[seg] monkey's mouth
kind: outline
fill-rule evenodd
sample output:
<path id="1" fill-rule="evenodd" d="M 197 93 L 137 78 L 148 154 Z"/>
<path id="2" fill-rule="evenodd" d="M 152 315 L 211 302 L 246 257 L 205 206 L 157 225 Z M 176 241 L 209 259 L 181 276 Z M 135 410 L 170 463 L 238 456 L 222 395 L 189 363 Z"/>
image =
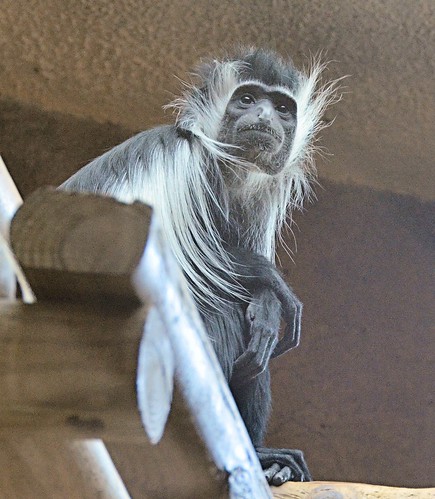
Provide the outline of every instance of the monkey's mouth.
<path id="1" fill-rule="evenodd" d="M 276 132 L 273 128 L 263 125 L 256 124 L 252 124 L 252 125 L 243 126 L 243 127 L 239 129 L 239 132 L 257 132 L 264 133 L 270 135 L 278 141 L 281 142 L 282 139 L 281 135 Z"/>

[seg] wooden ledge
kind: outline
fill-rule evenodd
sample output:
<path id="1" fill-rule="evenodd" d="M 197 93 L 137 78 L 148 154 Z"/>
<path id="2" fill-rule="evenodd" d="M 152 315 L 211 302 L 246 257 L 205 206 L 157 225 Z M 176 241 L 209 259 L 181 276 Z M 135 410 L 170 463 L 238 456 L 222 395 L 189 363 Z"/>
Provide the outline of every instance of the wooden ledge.
<path id="1" fill-rule="evenodd" d="M 307 483 L 287 483 L 279 487 L 271 487 L 272 494 L 275 499 L 379 499 L 405 499 L 409 498 L 428 499 L 435 499 L 435 488 L 408 488 L 392 487 L 355 483 L 329 482 L 316 481 Z"/>

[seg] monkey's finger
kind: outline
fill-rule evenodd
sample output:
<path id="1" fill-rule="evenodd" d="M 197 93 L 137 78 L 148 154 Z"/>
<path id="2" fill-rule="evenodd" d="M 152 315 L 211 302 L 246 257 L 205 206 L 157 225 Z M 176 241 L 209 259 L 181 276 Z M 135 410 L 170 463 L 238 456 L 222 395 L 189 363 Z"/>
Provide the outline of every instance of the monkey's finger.
<path id="1" fill-rule="evenodd" d="M 267 328 L 261 327 L 254 332 L 251 340 L 248 345 L 248 349 L 254 351 L 258 352 L 262 352 L 269 357 L 278 341 L 278 331 L 274 332 Z"/>
<path id="2" fill-rule="evenodd" d="M 271 356 L 273 358 L 277 357 L 298 346 L 300 341 L 300 322 L 296 322 L 296 323 L 287 327 L 282 338 L 277 344 Z"/>
<path id="3" fill-rule="evenodd" d="M 276 473 L 272 479 L 272 485 L 278 486 L 292 479 L 292 471 L 289 466 L 284 466 L 280 471 Z"/>
<path id="4" fill-rule="evenodd" d="M 293 293 L 281 293 L 276 295 L 281 302 L 283 314 L 283 317 L 287 325 L 284 335 L 277 345 L 272 355 L 272 359 L 298 346 L 300 341 L 301 327 L 301 320 L 303 305 Z"/>
<path id="5" fill-rule="evenodd" d="M 265 371 L 269 362 L 271 356 L 277 342 L 277 333 L 272 335 L 269 329 L 260 327 L 256 327 L 253 332 L 246 351 L 235 360 L 233 367 L 233 373 L 231 379 L 231 386 L 242 386 Z"/>
<path id="6" fill-rule="evenodd" d="M 272 481 L 275 475 L 281 470 L 281 466 L 277 463 L 272 464 L 269 468 L 268 468 L 264 470 L 264 473 L 265 477 L 269 484 L 273 482 Z"/>
<path id="7" fill-rule="evenodd" d="M 254 354 L 251 361 L 251 366 L 258 375 L 265 370 L 277 342 L 277 334 L 273 334 L 268 330 L 264 328 L 259 328 L 253 335 L 247 347 L 247 352 L 251 352 Z"/>
<path id="8" fill-rule="evenodd" d="M 261 373 L 262 368 L 257 361 L 253 352 L 246 352 L 236 360 L 233 367 L 233 371 L 231 379 L 231 387 L 240 387 L 246 384 Z"/>
<path id="9" fill-rule="evenodd" d="M 258 353 L 250 352 L 246 352 L 236 360 L 234 364 L 233 375 L 231 379 L 231 383 L 242 384 L 246 383 L 260 374 L 265 370 L 266 364 L 263 363 L 261 358 L 259 358 Z"/>
<path id="10" fill-rule="evenodd" d="M 250 328 L 250 339 L 247 348 L 247 350 L 255 352 L 258 352 L 261 342 L 263 341 L 262 328 L 257 326 L 253 324 Z"/>

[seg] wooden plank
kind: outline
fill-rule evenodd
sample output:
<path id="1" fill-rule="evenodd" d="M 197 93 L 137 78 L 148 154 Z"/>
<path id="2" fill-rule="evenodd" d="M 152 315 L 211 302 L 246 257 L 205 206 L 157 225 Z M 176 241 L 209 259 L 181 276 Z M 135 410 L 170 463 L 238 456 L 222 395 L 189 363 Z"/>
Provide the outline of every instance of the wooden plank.
<path id="1" fill-rule="evenodd" d="M 12 248 L 23 268 L 32 288 L 39 300 L 50 299 L 98 300 L 103 302 L 111 298 L 116 298 L 117 302 L 134 301 L 140 303 L 131 281 L 132 274 L 139 263 L 146 244 L 152 209 L 140 202 L 129 205 L 120 203 L 111 198 L 81 193 L 69 193 L 46 188 L 35 192 L 18 211 L 12 221 L 10 232 Z"/>
<path id="2" fill-rule="evenodd" d="M 353 483 L 331 482 L 311 482 L 309 483 L 287 483 L 279 487 L 271 487 L 274 499 L 409 499 L 413 498 L 424 499 L 435 499 L 435 488 L 405 488 Z"/>
<path id="3" fill-rule="evenodd" d="M 91 497 L 96 488 L 101 487 L 100 497 L 119 497 L 108 480 L 107 466 L 101 478 L 92 485 L 83 483 L 82 457 L 90 440 L 82 441 L 72 447 L 64 441 L 66 437 L 104 437 L 117 457 L 124 465 L 123 470 L 138 469 L 138 477 L 127 485 L 140 497 L 154 497 L 158 489 L 162 498 L 179 494 L 180 483 L 187 498 L 199 493 L 210 498 L 227 495 L 227 475 L 214 465 L 181 397 L 172 404 L 170 418 L 163 437 L 157 446 L 151 445 L 139 418 L 136 390 L 139 363 L 148 376 L 142 388 L 146 389 L 151 377 L 150 350 L 140 344 L 147 308 L 142 306 L 131 279 L 145 247 L 150 210 L 142 205 L 124 205 L 108 198 L 44 190 L 31 197 L 14 219 L 11 233 L 14 247 L 38 295 L 38 304 L 31 306 L 4 304 L 0 305 L 0 343 L 5 343 L 0 360 L 0 436 L 7 438 L 2 447 L 5 462 L 13 456 L 6 478 L 11 486 L 2 490 L 10 497 L 30 498 L 61 497 Z M 87 473 L 92 477 L 101 468 L 99 456 L 90 451 L 93 470 Z M 19 481 L 18 470 L 33 468 L 34 472 Z M 165 341 L 163 331 L 158 331 L 160 346 Z M 43 472 L 52 467 L 58 478 Z M 154 336 L 151 329 L 145 340 Z M 148 409 L 147 399 L 142 409 Z"/>
<path id="4" fill-rule="evenodd" d="M 114 442 L 119 434 L 124 443 L 132 436 L 138 442 L 146 440 L 144 434 L 137 436 L 135 421 L 130 422 L 129 415 L 133 414 L 131 381 L 137 380 L 139 411 L 150 438 L 156 442 L 166 421 L 167 395 L 160 397 L 162 390 L 147 386 L 152 379 L 164 387 L 166 376 L 154 377 L 153 364 L 146 364 L 153 358 L 159 367 L 167 367 L 167 355 L 154 355 L 162 344 L 162 336 L 167 336 L 183 401 L 189 409 L 180 416 L 175 405 L 170 416 L 175 418 L 174 433 L 167 424 L 163 441 L 170 442 L 165 453 L 159 441 L 157 455 L 144 445 L 141 466 L 155 470 L 157 479 L 153 483 L 153 494 L 164 485 L 164 497 L 180 496 L 179 484 L 181 476 L 185 477 L 186 497 L 197 496 L 199 483 L 203 483 L 201 497 L 220 497 L 223 493 L 232 497 L 255 498 L 271 497 L 258 460 L 214 353 L 205 333 L 197 310 L 190 296 L 182 274 L 162 237 L 156 220 L 150 225 L 150 209 L 141 204 L 126 205 L 109 198 L 87 194 L 79 194 L 45 189 L 34 194 L 17 213 L 11 225 L 12 246 L 25 270 L 39 301 L 38 305 L 19 313 L 11 322 L 25 318 L 16 330 L 27 328 L 25 337 L 30 339 L 34 321 L 43 316 L 39 313 L 31 316 L 33 310 L 51 306 L 47 321 L 51 326 L 39 340 L 50 342 L 50 330 L 56 339 L 53 343 L 62 345 L 69 357 L 81 358 L 77 365 L 87 366 L 92 360 L 84 335 L 89 324 L 98 324 L 92 334 L 104 348 L 96 356 L 97 360 L 103 359 L 104 371 L 112 356 L 114 364 L 119 362 L 111 343 L 107 345 L 98 320 L 100 316 L 108 320 L 103 329 L 112 334 L 112 314 L 119 305 L 127 313 L 140 303 L 151 301 L 156 312 L 153 329 L 159 329 L 161 333 L 143 356 L 135 338 L 138 372 L 143 371 L 147 376 L 131 375 L 119 378 L 117 383 L 100 382 L 108 399 L 92 396 L 100 387 L 73 379 L 80 376 L 80 370 L 71 366 L 71 380 L 65 378 L 69 368 L 52 367 L 49 360 L 40 352 L 44 366 L 42 374 L 34 370 L 29 374 L 24 367 L 32 358 L 19 359 L 23 369 L 11 370 L 14 383 L 28 374 L 27 386 L 35 383 L 50 403 L 34 404 L 29 391 L 17 400 L 20 390 L 10 390 L 6 379 L 5 395 L 9 398 L 9 407 L 24 405 L 32 417 L 25 422 L 20 411 L 3 416 L 3 426 L 12 428 L 19 422 L 20 432 L 53 428 L 66 433 L 65 420 L 87 436 L 92 433 Z M 77 329 L 61 337 L 61 324 L 68 318 L 73 302 L 85 320 Z M 85 380 L 106 378 L 106 374 L 90 367 Z M 88 301 L 88 311 L 95 307 L 107 307 L 92 318 L 81 310 Z M 53 410 L 54 424 L 47 425 L 47 407 Z M 78 393 L 85 393 L 78 400 L 70 396 L 78 382 Z M 67 342 L 71 335 L 82 338 L 79 345 Z M 64 382 L 44 380 L 50 373 Z M 62 301 L 68 304 L 61 315 L 56 315 L 62 308 Z M 127 354 L 129 368 L 136 365 Z M 174 472 L 174 463 L 184 472 Z M 144 342 L 151 337 L 150 331 L 144 338 Z M 128 330 L 123 323 L 119 329 Z M 38 327 L 44 328 L 43 319 Z M 71 406 L 75 411 L 71 418 Z"/>
<path id="5" fill-rule="evenodd" d="M 46 436 L 42 438 L 25 438 L 17 440 L 12 439 L 0 440 L 0 497 L 7 499 L 115 499 L 129 499 L 129 495 L 102 442 L 97 440 L 69 442 Z"/>
<path id="6" fill-rule="evenodd" d="M 141 422 L 136 400 L 136 376 L 140 345 L 147 308 L 122 308 L 113 303 L 106 305 L 53 302 L 43 302 L 32 305 L 5 303 L 0 304 L 0 430 L 0 436 L 7 437 L 17 432 L 21 435 L 38 433 L 42 431 L 55 432 L 64 437 L 85 438 L 97 437 L 111 439 L 128 435 L 132 440 L 145 441 L 146 437 Z"/>
<path id="7" fill-rule="evenodd" d="M 60 495 L 72 498 L 76 497 L 82 499 L 98 497 L 106 499 L 128 499 L 129 495 L 109 455 L 105 446 L 101 440 L 84 440 L 69 442 L 62 440 L 45 439 L 38 442 L 33 439 L 23 440 L 22 435 L 19 441 L 11 440 L 8 434 L 9 439 L 1 441 L 0 450 L 1 492 L 11 499 L 21 499 L 25 497 L 44 498 Z M 29 284 L 9 245 L 9 228 L 11 219 L 22 202 L 21 197 L 0 156 L 0 296 L 7 296 L 11 301 L 15 299 L 16 278 L 20 285 L 23 302 L 31 304 L 35 302 L 35 297 Z"/>

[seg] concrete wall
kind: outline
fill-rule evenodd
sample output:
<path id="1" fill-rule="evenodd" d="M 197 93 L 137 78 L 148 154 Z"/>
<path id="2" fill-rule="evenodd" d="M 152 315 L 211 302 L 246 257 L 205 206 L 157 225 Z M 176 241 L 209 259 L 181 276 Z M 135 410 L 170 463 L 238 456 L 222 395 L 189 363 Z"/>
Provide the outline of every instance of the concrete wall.
<path id="1" fill-rule="evenodd" d="M 116 1 L 2 0 L 0 20 L 0 95 L 50 111 L 57 111 L 102 122 L 109 121 L 135 130 L 161 122 L 161 107 L 180 86 L 172 75 L 183 76 L 203 56 L 215 55 L 239 43 L 269 46 L 292 56 L 298 65 L 306 64 L 310 55 L 323 51 L 323 59 L 334 61 L 327 76 L 333 79 L 347 74 L 344 102 L 327 113 L 329 118 L 337 116 L 336 124 L 326 135 L 328 148 L 338 156 L 321 173 L 335 181 L 344 181 L 433 199 L 434 189 L 427 181 L 435 150 L 435 122 L 432 117 L 434 105 L 433 79 L 435 64 L 433 55 L 435 4 L 432 0 L 308 0 L 177 0 L 120 0 Z"/>
<path id="2" fill-rule="evenodd" d="M 304 448 L 316 478 L 414 486 L 434 485 L 434 415 L 433 252 L 435 126 L 433 82 L 435 74 L 433 53 L 435 4 L 432 0 L 336 1 L 240 0 L 236 2 L 210 0 L 152 1 L 123 0 L 119 1 L 2 0 L 0 22 L 0 150 L 24 197 L 42 184 L 58 184 L 87 161 L 140 129 L 172 119 L 160 109 L 180 87 L 173 74 L 183 76 L 200 56 L 218 54 L 236 43 L 265 45 L 291 55 L 300 66 L 308 53 L 326 50 L 325 59 L 334 60 L 326 77 L 335 78 L 348 74 L 342 101 L 326 114 L 337 121 L 323 133 L 322 144 L 335 155 L 318 160 L 322 188 L 317 188 L 318 200 L 303 214 L 297 214 L 294 232 L 299 247 L 293 262 L 280 250 L 282 265 L 287 277 L 305 304 L 302 345 L 298 350 L 273 363 L 274 410 L 268 444 Z M 294 249 L 293 237 L 288 235 L 287 242 Z"/>

